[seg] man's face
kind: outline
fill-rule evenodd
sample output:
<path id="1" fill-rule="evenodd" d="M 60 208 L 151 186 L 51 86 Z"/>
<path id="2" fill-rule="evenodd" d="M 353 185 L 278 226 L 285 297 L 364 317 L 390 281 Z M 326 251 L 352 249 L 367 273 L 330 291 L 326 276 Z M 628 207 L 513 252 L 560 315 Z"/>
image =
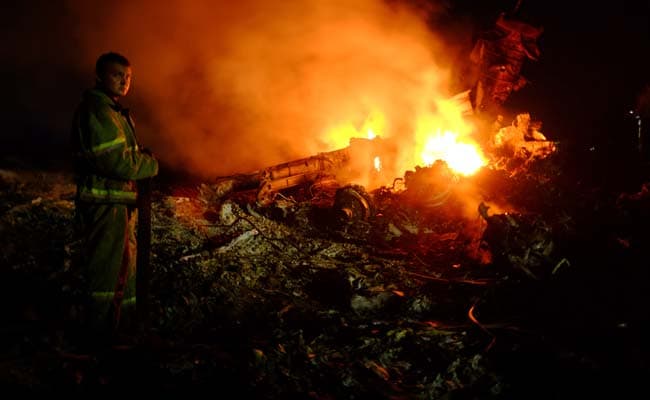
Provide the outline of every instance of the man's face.
<path id="1" fill-rule="evenodd" d="M 98 77 L 102 87 L 107 93 L 111 97 L 115 98 L 125 96 L 128 92 L 130 87 L 132 72 L 131 66 L 125 66 L 118 63 L 109 63 L 106 67 L 103 76 Z"/>

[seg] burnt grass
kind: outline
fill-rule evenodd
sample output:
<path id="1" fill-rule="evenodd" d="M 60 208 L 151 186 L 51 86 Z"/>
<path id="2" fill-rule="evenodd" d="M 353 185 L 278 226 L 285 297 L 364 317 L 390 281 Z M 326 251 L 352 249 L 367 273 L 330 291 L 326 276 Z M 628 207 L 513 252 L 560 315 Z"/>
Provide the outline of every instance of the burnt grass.
<path id="1" fill-rule="evenodd" d="M 465 217 L 460 194 L 453 192 L 442 206 L 413 205 L 389 191 L 373 193 L 378 209 L 368 221 L 337 222 L 330 210 L 331 192 L 316 200 L 307 187 L 285 192 L 281 201 L 264 210 L 253 205 L 254 193 L 238 193 L 225 198 L 216 196 L 211 184 L 160 178 L 154 185 L 151 302 L 151 334 L 145 339 L 140 330 L 130 331 L 126 346 L 95 347 L 84 329 L 83 286 L 76 262 L 79 244 L 73 232 L 74 188 L 67 172 L 5 165 L 0 168 L 1 303 L 0 384 L 28 392 L 121 392 L 131 387 L 157 394 L 204 392 L 248 398 L 385 399 L 573 398 L 593 396 L 619 398 L 638 389 L 648 374 L 648 325 L 650 195 L 646 190 L 648 164 L 632 159 L 616 163 L 584 157 L 579 160 L 562 152 L 552 157 L 527 164 L 515 163 L 503 169 L 485 169 L 470 179 L 488 210 L 484 217 Z M 509 213 L 498 211 L 507 204 Z"/>

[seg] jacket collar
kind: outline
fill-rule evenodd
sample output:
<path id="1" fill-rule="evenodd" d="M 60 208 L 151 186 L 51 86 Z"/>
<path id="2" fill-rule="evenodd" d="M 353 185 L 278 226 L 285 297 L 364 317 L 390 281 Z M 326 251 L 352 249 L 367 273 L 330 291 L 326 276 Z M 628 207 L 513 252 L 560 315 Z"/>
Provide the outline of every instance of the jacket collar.
<path id="1" fill-rule="evenodd" d="M 110 105 L 114 105 L 117 103 L 111 99 L 105 92 L 98 88 L 87 89 L 84 95 L 85 97 L 89 97 L 96 101 Z"/>
<path id="2" fill-rule="evenodd" d="M 105 92 L 98 88 L 92 88 L 94 89 L 89 89 L 85 92 L 85 96 L 93 98 L 95 101 L 99 101 L 100 103 L 109 105 L 113 109 L 118 112 L 124 115 L 128 115 L 129 109 L 124 107 L 120 104 L 116 102 L 108 96 Z"/>

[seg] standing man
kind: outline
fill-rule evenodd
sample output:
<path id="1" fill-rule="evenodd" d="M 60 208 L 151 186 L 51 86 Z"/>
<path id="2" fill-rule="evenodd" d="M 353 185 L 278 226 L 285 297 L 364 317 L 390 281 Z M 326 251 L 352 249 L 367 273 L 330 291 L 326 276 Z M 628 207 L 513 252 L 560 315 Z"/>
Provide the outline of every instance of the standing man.
<path id="1" fill-rule="evenodd" d="M 140 148 L 135 137 L 134 126 L 128 110 L 119 104 L 118 99 L 127 94 L 131 84 L 132 71 L 129 61 L 119 53 L 109 52 L 100 56 L 96 63 L 96 86 L 84 92 L 82 99 L 74 115 L 72 134 L 77 189 L 76 204 L 77 220 L 83 240 L 82 261 L 83 274 L 90 291 L 91 303 L 87 311 L 90 325 L 94 333 L 110 338 L 115 334 L 119 325 L 121 313 L 133 314 L 135 303 L 135 277 L 136 245 L 135 226 L 137 218 L 136 201 L 136 181 L 158 175 L 158 162 L 151 153 Z"/>

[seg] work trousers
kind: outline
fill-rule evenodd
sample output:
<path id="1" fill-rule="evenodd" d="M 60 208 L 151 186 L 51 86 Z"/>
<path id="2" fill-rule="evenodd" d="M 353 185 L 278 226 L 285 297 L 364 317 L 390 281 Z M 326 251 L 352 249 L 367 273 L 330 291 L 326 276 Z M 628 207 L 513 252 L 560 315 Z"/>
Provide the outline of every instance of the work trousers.
<path id="1" fill-rule="evenodd" d="M 95 330 L 109 334 L 115 334 L 123 317 L 133 318 L 136 298 L 136 237 L 135 230 L 137 218 L 137 211 L 134 206 L 123 204 L 100 204 L 77 202 L 76 208 L 78 227 L 82 236 L 82 249 L 81 262 L 82 274 L 85 278 L 90 295 L 90 306 L 88 312 L 90 326 Z"/>

